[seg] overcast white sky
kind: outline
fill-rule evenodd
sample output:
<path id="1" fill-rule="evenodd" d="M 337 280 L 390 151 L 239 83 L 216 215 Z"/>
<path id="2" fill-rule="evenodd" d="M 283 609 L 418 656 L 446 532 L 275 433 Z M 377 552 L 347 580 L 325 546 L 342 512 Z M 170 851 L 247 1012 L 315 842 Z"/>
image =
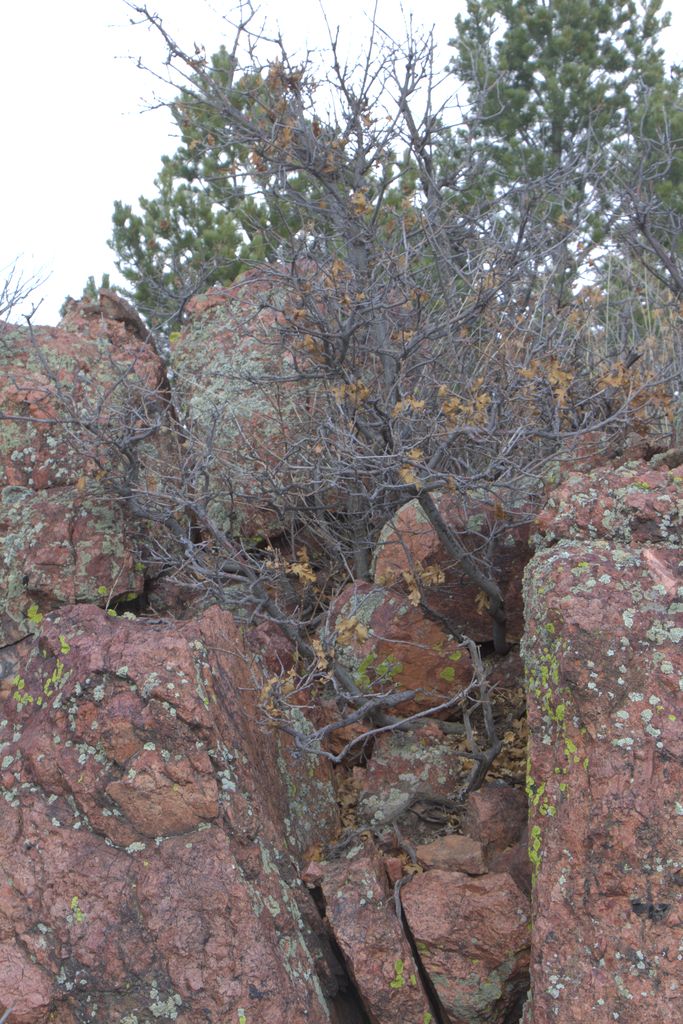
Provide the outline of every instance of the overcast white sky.
<path id="1" fill-rule="evenodd" d="M 123 0 L 0 0 L 0 95 L 2 104 L 0 174 L 0 272 L 18 257 L 24 272 L 50 275 L 38 293 L 44 298 L 36 321 L 46 324 L 58 322 L 58 310 L 67 293 L 79 297 L 88 276 L 114 271 L 112 251 L 108 247 L 114 199 L 134 202 L 140 194 L 151 195 L 161 155 L 175 150 L 172 122 L 166 110 L 143 111 L 154 96 L 155 86 L 150 77 L 136 67 L 135 58 L 142 56 L 147 65 L 158 67 L 165 56 L 154 33 L 131 23 L 131 13 Z M 231 11 L 231 0 L 147 0 L 182 44 L 203 43 L 209 53 L 217 49 L 226 31 L 219 15 Z M 319 2 L 311 0 L 261 0 L 260 10 L 273 26 L 278 24 L 291 49 L 321 46 L 326 38 Z M 378 0 L 378 22 L 394 32 L 400 32 L 406 12 L 413 12 L 416 24 L 436 25 L 436 39 L 443 41 L 444 65 L 448 56 L 447 41 L 453 34 L 455 16 L 465 5 L 463 0 L 405 0 Z M 350 51 L 363 44 L 367 34 L 366 12 L 374 0 L 324 0 L 330 22 L 340 24 Z M 683 0 L 666 0 L 664 7 L 673 11 L 673 25 L 665 40 L 668 58 L 683 61 Z"/>

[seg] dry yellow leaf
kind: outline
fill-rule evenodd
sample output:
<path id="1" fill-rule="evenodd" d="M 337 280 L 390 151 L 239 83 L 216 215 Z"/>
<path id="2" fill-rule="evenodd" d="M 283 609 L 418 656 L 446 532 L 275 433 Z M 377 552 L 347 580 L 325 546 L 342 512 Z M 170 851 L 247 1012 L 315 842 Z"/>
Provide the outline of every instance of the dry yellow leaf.
<path id="1" fill-rule="evenodd" d="M 423 400 L 418 400 L 411 396 L 409 396 L 404 399 L 398 401 L 392 410 L 392 417 L 395 417 L 405 410 L 420 411 L 425 408 L 426 402 Z"/>
<path id="2" fill-rule="evenodd" d="M 321 642 L 318 638 L 314 638 L 311 642 L 311 646 L 316 656 L 316 666 L 320 671 L 324 671 L 329 666 L 329 660 Z"/>
<path id="3" fill-rule="evenodd" d="M 366 212 L 370 208 L 370 204 L 368 202 L 366 194 L 362 189 L 353 193 L 350 200 L 351 206 L 354 212 L 355 213 L 360 215 Z"/>
<path id="4" fill-rule="evenodd" d="M 420 566 L 419 578 L 423 585 L 427 585 L 427 586 L 444 584 L 445 576 L 443 569 L 438 566 L 430 566 L 423 570 Z"/>
<path id="5" fill-rule="evenodd" d="M 408 601 L 414 606 L 418 606 L 421 599 L 421 595 L 418 583 L 413 573 L 409 571 L 402 571 L 402 577 L 408 588 Z"/>
<path id="6" fill-rule="evenodd" d="M 297 553 L 298 561 L 289 565 L 287 572 L 295 574 L 301 582 L 312 583 L 316 581 L 316 574 L 310 564 L 308 554 L 306 548 L 301 548 Z"/>
<path id="7" fill-rule="evenodd" d="M 404 465 L 399 471 L 399 477 L 407 486 L 419 486 L 419 480 L 414 471 L 413 467 L 409 465 Z"/>
<path id="8" fill-rule="evenodd" d="M 336 629 L 337 639 L 340 644 L 345 645 L 351 642 L 355 634 L 355 628 L 358 621 L 356 616 L 354 615 L 338 620 L 336 624 Z"/>
<path id="9" fill-rule="evenodd" d="M 337 621 L 336 626 L 337 640 L 341 645 L 346 645 L 352 642 L 356 639 L 362 642 L 368 639 L 369 632 L 366 626 L 360 623 L 356 615 L 353 615 Z"/>
<path id="10" fill-rule="evenodd" d="M 467 409 L 467 405 L 462 400 L 456 396 L 452 396 L 444 401 L 441 407 L 443 413 L 453 426 L 459 414 Z"/>
<path id="11" fill-rule="evenodd" d="M 613 369 L 599 378 L 599 384 L 603 387 L 620 387 L 624 385 L 628 379 L 626 368 L 622 365 Z"/>

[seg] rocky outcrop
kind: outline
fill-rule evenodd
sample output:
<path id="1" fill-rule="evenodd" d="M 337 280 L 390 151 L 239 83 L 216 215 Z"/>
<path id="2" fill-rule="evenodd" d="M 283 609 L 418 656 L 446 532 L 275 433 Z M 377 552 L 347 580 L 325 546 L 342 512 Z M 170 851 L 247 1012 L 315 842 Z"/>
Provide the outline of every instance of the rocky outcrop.
<path id="1" fill-rule="evenodd" d="M 233 1019 L 240 1023 L 300 1020 L 353 1024 L 447 1019 L 426 960 L 418 953 L 394 886 L 410 876 L 405 850 L 421 843 L 427 870 L 492 873 L 483 842 L 456 835 L 454 793 L 462 791 L 469 772 L 464 728 L 453 721 L 422 727 L 417 734 L 389 732 L 355 748 L 355 766 L 337 770 L 338 793 L 329 761 L 299 750 L 284 731 L 266 729 L 263 704 L 275 677 L 297 671 L 295 647 L 273 623 L 253 624 L 243 636 L 228 613 L 212 607 L 196 582 L 156 578 L 154 523 L 139 534 L 111 486 L 113 449 L 107 440 L 141 428 L 140 483 L 163 503 L 164 467 L 172 466 L 161 435 L 147 435 L 154 418 L 168 428 L 164 368 L 140 319 L 126 302 L 105 289 L 96 303 L 68 302 L 59 329 L 6 330 L 2 339 L 0 482 L 4 565 L 0 578 L 0 794 L 4 808 L 0 846 L 0 1014 L 11 1005 L 16 1024 L 72 1024 L 87 1019 L 120 1021 Z M 217 449 L 243 481 L 211 511 L 230 530 L 278 532 L 277 502 L 255 508 L 252 494 L 288 485 L 275 471 L 283 448 L 295 441 L 311 398 L 285 383 L 277 390 L 270 379 L 282 371 L 283 338 L 299 317 L 289 298 L 257 272 L 194 301 L 188 328 L 174 343 L 175 372 L 185 388 L 186 414 L 205 428 L 216 411 Z M 322 657 L 339 657 L 363 695 L 382 689 L 406 695 L 392 707 L 404 715 L 456 697 L 473 680 L 469 654 L 448 631 L 419 607 L 414 590 L 402 576 L 391 588 L 356 582 L 338 597 L 320 637 Z M 333 691 L 322 687 L 314 707 L 293 706 L 280 723 L 302 736 L 341 713 Z M 298 878 L 302 864 L 326 850 L 310 897 Z M 353 720 L 324 744 L 332 752 L 367 726 Z M 430 859 L 429 847 L 441 833 L 452 859 Z M 514 690 L 514 677 L 499 662 L 500 694 Z M 226 468 L 219 457 L 210 467 L 214 484 Z M 126 389 L 127 413 L 116 398 Z M 410 908 L 419 927 L 419 904 Z"/>
<path id="2" fill-rule="evenodd" d="M 508 853 L 519 851 L 525 824 L 514 811 L 509 820 L 493 823 L 494 810 L 518 806 L 517 792 L 497 782 L 468 797 L 462 813 L 463 829 L 478 832 L 482 840 L 450 833 L 413 848 L 412 841 L 419 830 L 411 820 L 402 817 L 400 830 L 381 829 L 384 857 L 365 831 L 333 861 L 309 864 L 302 877 L 317 896 L 369 1020 L 378 1024 L 401 1024 L 405 1021 L 439 1021 L 443 1024 L 510 1024 L 518 1019 L 528 987 L 530 908 L 528 887 L 521 886 L 504 865 L 496 866 L 502 847 Z"/>
<path id="3" fill-rule="evenodd" d="M 313 902 L 297 877 L 305 855 L 339 834 L 339 819 L 329 766 L 316 756 L 295 756 L 278 734 L 264 733 L 256 703 L 265 678 L 229 614 L 216 608 L 185 622 L 113 615 L 84 604 L 51 613 L 35 624 L 36 636 L 4 649 L 0 665 L 0 792 L 6 808 L 0 840 L 0 997 L 19 1024 L 73 1024 L 89 1016 L 104 1020 L 172 1019 L 194 1024 L 206 1019 L 311 1020 L 339 1024 L 503 1020 L 524 981 L 524 950 L 512 950 L 529 903 L 508 874 L 485 863 L 486 850 L 510 841 L 512 833 L 490 823 L 503 806 L 500 789 L 516 804 L 511 787 L 487 786 L 462 818 L 481 839 L 447 836 L 440 845 L 461 848 L 449 861 L 430 859 L 429 844 L 419 848 L 426 871 L 403 888 L 406 927 L 392 888 L 407 869 L 405 855 L 383 856 L 365 834 L 354 848 L 316 865 L 304 876 L 318 898 Z M 367 782 L 358 810 L 389 809 L 372 827 L 390 834 L 393 821 L 391 774 L 400 773 L 404 801 L 415 807 L 416 788 L 428 809 L 430 793 L 445 805 L 463 779 L 452 737 L 440 738 L 425 727 L 417 739 L 388 734 L 356 778 L 373 778 L 375 805 Z M 433 917 L 433 885 L 453 902 Z M 407 838 L 423 833 L 400 820 Z M 478 920 L 483 914 L 495 915 L 495 925 Z"/>
<path id="4" fill-rule="evenodd" d="M 682 469 L 637 462 L 569 477 L 551 499 L 539 522 L 543 532 L 538 551 L 527 571 L 525 592 L 527 621 L 524 648 L 529 690 L 530 756 L 528 786 L 530 805 L 530 852 L 534 873 L 531 998 L 525 1017 L 527 1024 L 586 1023 L 652 1024 L 677 1018 L 680 1005 L 680 965 L 677 934 L 680 929 L 680 778 L 683 663 L 683 595 L 680 562 L 683 537 L 683 476 Z"/>
<path id="5" fill-rule="evenodd" d="M 529 901 L 509 875 L 492 873 L 476 877 L 460 872 L 434 869 L 417 876 L 403 890 L 402 901 L 408 925 L 424 968 L 434 987 L 444 1019 L 449 1024 L 504 1024 L 515 1019 L 528 987 L 530 920 Z"/>
<path id="6" fill-rule="evenodd" d="M 186 416 L 200 436 L 213 436 L 210 479 L 214 498 L 209 512 L 222 529 L 251 539 L 280 533 L 285 525 L 281 510 L 283 495 L 292 479 L 282 457 L 307 434 L 314 397 L 310 385 L 290 379 L 295 375 L 294 353 L 287 341 L 288 327 L 298 322 L 298 310 L 292 307 L 292 276 L 284 267 L 261 267 L 244 272 L 230 287 L 217 287 L 187 303 L 188 324 L 171 345 L 171 364 L 184 398 Z"/>
<path id="7" fill-rule="evenodd" d="M 0 535 L 2 539 L 0 583 L 0 644 L 14 641 L 32 630 L 35 617 L 68 602 L 108 603 L 134 598 L 142 591 L 143 579 L 130 524 L 111 492 L 102 484 L 103 468 L 109 464 L 105 447 L 98 448 L 97 426 L 119 403 L 119 393 L 150 395 L 162 380 L 162 365 L 133 309 L 119 297 L 105 291 L 100 304 L 69 303 L 59 328 L 6 328 L 0 340 Z"/>
<path id="8" fill-rule="evenodd" d="M 331 606 L 324 637 L 334 648 L 341 662 L 353 672 L 356 685 L 366 692 L 412 691 L 414 695 L 399 705 L 402 713 L 408 714 L 447 702 L 468 685 L 472 677 L 472 665 L 466 650 L 437 623 L 432 621 L 402 593 L 364 583 L 355 583 L 345 588 Z"/>
<path id="9" fill-rule="evenodd" d="M 399 510 L 382 532 L 373 560 L 374 582 L 324 575 L 282 535 L 264 550 L 289 515 L 282 454 L 304 451 L 318 395 L 287 374 L 295 359 L 319 365 L 308 322 L 316 312 L 304 265 L 296 282 L 277 267 L 252 272 L 191 302 L 187 327 L 172 342 L 177 402 L 170 408 L 168 379 L 140 318 L 117 294 L 103 290 L 97 303 L 68 303 L 59 329 L 5 329 L 0 340 L 0 527 L 3 561 L 0 585 L 0 1014 L 12 1005 L 11 1024 L 75 1024 L 84 1020 L 137 1024 L 154 1020 L 353 1024 L 517 1024 L 532 974 L 526 1024 L 653 1023 L 676 1018 L 678 894 L 676 760 L 680 758 L 683 606 L 680 571 L 682 474 L 675 453 L 617 468 L 590 452 L 581 475 L 563 469 L 538 524 L 537 552 L 527 569 L 525 655 L 531 735 L 527 796 L 522 792 L 526 728 L 518 651 L 491 650 L 491 622 L 483 595 L 446 553 L 414 500 Z M 213 523 L 241 536 L 244 546 L 216 533 L 218 548 L 273 570 L 259 594 L 238 573 L 175 573 L 177 554 L 155 530 L 164 516 L 203 553 L 212 538 L 164 492 L 176 440 L 182 448 L 184 419 L 212 435 L 213 451 L 201 465 Z M 475 561 L 484 561 L 503 593 L 511 639 L 522 633 L 520 575 L 529 558 L 526 509 L 512 530 L 496 501 L 479 495 L 436 494 L 437 506 Z M 142 431 L 135 470 L 152 506 L 138 534 L 111 484 L 115 449 L 99 443 L 109 431 Z M 263 621 L 271 578 L 288 567 L 308 588 L 283 590 L 284 617 Z M 475 749 L 496 751 L 502 745 L 483 786 L 471 793 Z M 309 676 L 300 677 L 306 646 L 281 626 L 306 610 Z M 224 600 L 227 586 L 244 627 L 211 601 Z M 368 735 L 367 700 L 387 697 Z M 399 721 L 442 705 L 432 720 Z M 481 653 L 459 640 L 462 632 L 483 642 Z"/>
<path id="10" fill-rule="evenodd" d="M 379 585 L 397 587 L 404 592 L 418 594 L 428 607 L 443 618 L 454 632 L 462 632 L 478 642 L 489 640 L 491 633 L 491 621 L 483 594 L 458 561 L 447 553 L 418 501 L 414 499 L 401 508 L 380 534 L 374 558 L 374 579 Z M 523 629 L 523 611 L 519 581 L 532 552 L 529 546 L 529 518 L 520 511 L 505 526 L 500 520 L 506 516 L 493 499 L 486 500 L 477 495 L 464 499 L 447 494 L 437 495 L 436 505 L 445 522 L 477 563 L 485 565 L 500 587 L 506 610 L 508 639 L 519 640 Z"/>
<path id="11" fill-rule="evenodd" d="M 409 942 L 396 915 L 382 859 L 377 849 L 367 849 L 321 866 L 320 888 L 324 902 L 326 918 L 344 956 L 369 1019 L 374 1024 L 404 1024 L 408 1021 L 420 1022 L 432 1019 L 431 1007 Z"/>
<path id="12" fill-rule="evenodd" d="M 96 607 L 80 606 L 54 613 L 39 624 L 36 640 L 0 686 L 0 794 L 4 808 L 0 833 L 0 1002 L 13 1006 L 16 1024 L 75 1024 L 76 1020 L 122 1021 L 168 1019 L 194 1024 L 206 1019 L 282 1022 L 288 1020 L 332 1021 L 335 990 L 334 960 L 310 899 L 298 880 L 295 860 L 311 842 L 332 834 L 337 826 L 337 810 L 326 766 L 315 758 L 293 758 L 278 742 L 265 743 L 254 712 L 258 678 L 231 616 L 214 608 L 193 623 L 152 622 L 109 616 Z"/>

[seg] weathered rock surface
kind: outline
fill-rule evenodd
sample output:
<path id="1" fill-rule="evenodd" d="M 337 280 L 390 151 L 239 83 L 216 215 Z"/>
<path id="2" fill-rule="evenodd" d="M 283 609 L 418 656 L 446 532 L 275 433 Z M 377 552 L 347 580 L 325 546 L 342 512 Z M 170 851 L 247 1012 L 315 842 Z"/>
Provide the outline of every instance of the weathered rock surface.
<path id="1" fill-rule="evenodd" d="M 418 501 L 414 500 L 402 507 L 382 532 L 376 550 L 374 565 L 374 581 L 384 586 L 395 586 L 404 591 L 420 586 L 427 604 L 453 624 L 453 630 L 459 630 L 478 642 L 491 639 L 491 620 L 482 601 L 482 592 L 456 561 L 446 552 Z M 490 561 L 490 569 L 503 594 L 508 621 L 508 639 L 519 640 L 523 629 L 523 609 L 520 583 L 524 568 L 532 553 L 528 541 L 530 530 L 528 523 L 500 530 L 495 503 L 474 499 L 468 511 L 452 496 L 443 493 L 438 499 L 437 506 L 446 524 L 457 534 L 462 534 L 463 542 L 474 557 L 480 555 Z M 476 544 L 478 537 L 481 542 L 479 551 Z"/>
<path id="2" fill-rule="evenodd" d="M 99 304 L 71 302 L 59 327 L 27 329 L 13 326 L 4 331 L 0 345 L 0 413 L 3 418 L 0 434 L 0 536 L 2 540 L 0 583 L 0 643 L 12 642 L 32 629 L 32 618 L 65 602 L 86 601 L 100 604 L 139 593 L 143 587 L 129 524 L 124 521 L 120 505 L 102 488 L 99 462 L 106 454 L 93 442 L 80 444 L 76 420 L 102 421 L 118 402 L 118 389 L 149 394 L 161 381 L 162 366 L 135 312 L 119 297 L 105 291 Z"/>
<path id="3" fill-rule="evenodd" d="M 517 842 L 498 852 L 490 852 L 486 858 L 488 869 L 492 872 L 507 872 L 512 877 L 519 887 L 528 897 L 532 893 L 532 867 L 529 857 L 529 833 L 528 826 L 525 826 Z"/>
<path id="4" fill-rule="evenodd" d="M 149 1023 L 153 1020 L 344 1024 L 515 1024 L 528 982 L 530 870 L 535 875 L 532 989 L 526 1024 L 652 1024 L 677 1019 L 681 988 L 676 929 L 680 924 L 680 777 L 683 662 L 682 473 L 676 453 L 615 468 L 596 444 L 576 457 L 597 470 L 571 474 L 564 462 L 538 526 L 542 536 L 527 575 L 526 659 L 531 719 L 530 832 L 525 798 L 515 787 L 492 782 L 459 803 L 471 763 L 461 721 L 424 724 L 413 732 L 382 733 L 361 745 L 339 792 L 347 834 L 342 835 L 329 762 L 293 753 L 285 736 L 263 731 L 257 698 L 266 678 L 298 666 L 292 645 L 271 625 L 252 626 L 246 639 L 195 582 L 166 580 L 161 558 L 143 594 L 155 619 L 108 615 L 96 605 L 131 604 L 143 592 L 143 570 L 126 511 L 105 489 L 108 454 L 74 428 L 84 417 L 125 431 L 163 407 L 163 367 L 135 310 L 106 289 L 95 303 L 69 302 L 60 328 L 4 329 L 0 343 L 0 538 L 0 1014 L 12 1004 L 11 1024 Z M 223 526 L 252 539 L 282 530 L 289 484 L 280 459 L 289 449 L 303 455 L 316 396 L 313 388 L 285 379 L 295 359 L 316 366 L 316 342 L 307 325 L 325 289 L 312 300 L 304 265 L 296 298 L 290 269 L 257 270 L 190 303 L 190 323 L 175 341 L 173 361 L 188 404 L 182 413 L 201 427 L 215 426 L 212 514 Z M 471 683 L 472 665 L 456 634 L 487 640 L 492 629 L 480 592 L 443 551 L 415 501 L 387 523 L 375 556 L 375 582 L 349 586 L 333 604 L 321 637 L 326 655 L 341 660 L 362 692 L 397 691 L 399 715 L 419 711 L 449 699 Z M 476 495 L 464 504 L 448 494 L 438 504 L 451 527 L 467 530 L 473 555 L 487 558 L 505 596 L 512 640 L 522 632 L 520 574 L 529 557 L 525 524 L 484 545 L 500 523 L 500 510 Z M 519 657 L 485 657 L 506 749 L 494 771 L 517 782 L 524 731 L 519 725 Z M 299 733 L 332 722 L 341 711 L 330 685 L 290 715 Z M 164 488 L 163 441 L 154 438 L 140 468 L 147 483 Z M 366 727 L 354 721 L 324 742 L 334 753 Z M 141 399 L 139 410 L 126 420 L 117 389 Z M 400 880 L 405 924 L 395 915 L 393 887 Z M 438 615 L 425 616 L 421 597 Z"/>
<path id="5" fill-rule="evenodd" d="M 135 599 L 144 587 L 142 565 L 136 561 L 134 544 L 120 507 L 103 490 L 98 482 L 94 481 L 81 491 L 73 486 L 54 487 L 37 493 L 27 488 L 4 488 L 0 505 L 0 533 L 2 537 L 3 571 L 0 575 L 0 642 L 13 642 L 34 628 L 36 617 L 63 604 L 84 602 L 105 604 L 110 601 Z"/>
<path id="6" fill-rule="evenodd" d="M 292 480 L 282 463 L 283 455 L 306 434 L 313 398 L 309 384 L 277 379 L 293 375 L 293 354 L 286 341 L 286 329 L 297 311 L 291 308 L 292 277 L 284 267 L 264 267 L 247 270 L 230 287 L 216 287 L 188 303 L 189 323 L 172 346 L 172 366 L 186 394 L 187 416 L 201 432 L 214 431 L 215 439 L 210 480 L 216 494 L 210 512 L 223 528 L 246 537 L 279 533 L 285 524 L 280 511 L 280 496 Z"/>
<path id="7" fill-rule="evenodd" d="M 462 756 L 465 745 L 460 737 L 435 735 L 431 730 L 421 730 L 414 732 L 392 732 L 377 737 L 372 755 L 366 767 L 353 769 L 359 793 L 358 804 L 359 821 L 380 830 L 396 821 L 405 820 L 405 816 L 411 809 L 422 810 L 430 807 L 447 805 L 464 785 L 468 771 L 463 766 Z M 420 832 L 419 821 L 412 820 L 410 836 L 419 840 Z"/>
<path id="8" fill-rule="evenodd" d="M 13 1006 L 16 1024 L 74 1024 L 80 1020 L 121 1021 L 171 1019 L 190 1024 L 204 1020 L 331 1021 L 335 982 L 318 916 L 298 879 L 293 856 L 337 827 L 337 809 L 324 762 L 292 758 L 259 728 L 255 709 L 253 667 L 230 615 L 213 608 L 193 623 L 168 623 L 110 617 L 96 607 L 80 606 L 56 611 L 38 625 L 38 636 L 15 676 L 0 688 L 0 794 L 3 810 L 0 834 L 0 1003 Z"/>
<path id="9" fill-rule="evenodd" d="M 366 583 L 357 583 L 347 586 L 330 607 L 326 630 L 326 639 L 334 644 L 338 657 L 354 674 L 356 685 L 366 692 L 391 692 L 401 690 L 416 690 L 415 696 L 398 705 L 402 714 L 408 714 L 441 704 L 455 696 L 471 682 L 472 666 L 466 650 L 438 624 L 430 620 L 402 594 Z"/>
<path id="10" fill-rule="evenodd" d="M 669 469 L 665 466 L 656 469 L 644 462 L 633 462 L 619 467 L 603 467 L 590 474 L 572 474 L 551 496 L 546 507 L 538 517 L 537 523 L 544 537 L 543 547 L 560 540 L 606 540 L 615 545 L 652 545 L 674 546 L 679 542 L 683 528 L 683 501 L 680 482 L 683 477 L 683 468 Z"/>
<path id="11" fill-rule="evenodd" d="M 464 834 L 479 842 L 488 856 L 501 852 L 519 841 L 528 819 L 527 800 L 523 792 L 502 782 L 485 783 L 481 789 L 468 795 L 464 814 L 462 820 L 462 829 Z"/>
<path id="12" fill-rule="evenodd" d="M 440 869 L 450 871 L 456 871 L 472 875 L 481 875 L 487 872 L 482 845 L 469 837 L 457 834 L 451 834 L 439 838 L 428 844 L 416 846 L 417 861 L 427 869 Z"/>
<path id="13" fill-rule="evenodd" d="M 365 849 L 341 860 L 321 865 L 322 877 L 320 885 L 325 903 L 326 916 L 372 1024 L 418 1024 L 433 1019 L 429 1001 L 423 987 L 410 945 L 396 916 L 381 857 L 377 850 Z"/>
<path id="14" fill-rule="evenodd" d="M 455 871 L 444 871 L 434 869 L 414 877 L 402 891 L 402 901 L 407 921 L 418 952 L 438 996 L 445 1021 L 451 1024 L 499 1024 L 515 1020 L 515 1008 L 520 1007 L 528 986 L 530 923 L 529 901 L 508 874 L 490 874 L 474 877 Z"/>
<path id="15" fill-rule="evenodd" d="M 527 632 L 523 643 L 529 684 L 530 763 L 528 784 L 531 808 L 530 849 L 535 874 L 531 977 L 532 999 L 524 1017 L 530 1024 L 585 1023 L 653 1024 L 680 1016 L 681 972 L 678 944 L 681 923 L 680 778 L 683 663 L 683 582 L 680 571 L 683 476 L 679 471 L 636 463 L 571 478 L 554 496 L 539 521 L 546 535 L 526 575 Z"/>

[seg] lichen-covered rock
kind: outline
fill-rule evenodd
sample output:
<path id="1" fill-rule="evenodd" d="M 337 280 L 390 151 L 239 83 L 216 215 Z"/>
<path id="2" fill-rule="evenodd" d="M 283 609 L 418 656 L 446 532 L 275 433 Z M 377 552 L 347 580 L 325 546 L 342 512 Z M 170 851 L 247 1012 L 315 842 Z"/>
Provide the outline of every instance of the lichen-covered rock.
<path id="1" fill-rule="evenodd" d="M 361 1000 L 372 1024 L 420 1024 L 434 1019 L 410 945 L 397 918 L 380 854 L 376 849 L 366 848 L 340 860 L 322 864 L 320 886 L 325 905 L 326 917 L 336 941 L 343 954 Z"/>
<path id="2" fill-rule="evenodd" d="M 438 624 L 429 619 L 401 593 L 364 583 L 358 583 L 347 586 L 331 605 L 323 638 L 334 646 L 338 659 L 353 672 L 356 685 L 366 692 L 417 691 L 414 697 L 400 704 L 398 709 L 405 714 L 439 705 L 454 697 L 472 681 L 472 665 L 467 651 Z"/>
<path id="3" fill-rule="evenodd" d="M 286 337 L 286 328 L 298 314 L 292 305 L 292 275 L 283 267 L 260 267 L 246 271 L 230 287 L 213 289 L 188 303 L 189 323 L 172 345 L 172 367 L 185 396 L 187 417 L 201 431 L 214 437 L 210 476 L 215 497 L 209 510 L 217 522 L 230 532 L 249 538 L 280 533 L 284 526 L 281 497 L 292 478 L 283 457 L 307 435 L 315 392 L 309 383 L 297 381 L 294 355 Z"/>
<path id="4" fill-rule="evenodd" d="M 374 581 L 380 585 L 396 587 L 403 591 L 422 592 L 428 605 L 454 625 L 453 630 L 459 630 L 478 642 L 489 640 L 491 636 L 491 620 L 481 591 L 460 565 L 446 552 L 418 501 L 414 499 L 402 507 L 382 531 L 376 549 L 374 561 Z M 454 496 L 443 494 L 437 497 L 437 506 L 445 522 L 457 534 L 473 558 L 482 555 L 501 590 L 506 606 L 508 639 L 519 640 L 523 627 L 522 584 L 523 570 L 532 553 L 528 542 L 530 527 L 521 515 L 519 524 L 502 529 L 495 501 L 473 498 L 468 509 Z"/>
<path id="5" fill-rule="evenodd" d="M 159 385 L 163 374 L 162 364 L 132 308 L 117 296 L 121 308 L 116 316 L 111 301 L 106 313 L 100 304 L 71 302 L 59 326 L 28 328 L 13 326 L 3 332 L 0 347 L 0 415 L 3 425 L 0 435 L 0 487 L 9 486 L 27 487 L 37 491 L 76 483 L 83 477 L 89 478 L 97 472 L 94 448 L 80 445 L 74 420 L 82 416 L 97 420 L 105 411 L 100 403 L 105 391 L 113 403 L 118 402 L 118 391 L 138 389 L 149 393 Z"/>
<path id="6" fill-rule="evenodd" d="M 6 487 L 0 494 L 0 529 L 2 558 L 0 562 L 0 643 L 12 642 L 31 631 L 41 615 L 63 604 L 86 602 L 100 604 L 135 599 L 144 587 L 142 565 L 136 560 L 132 538 L 121 508 L 94 480 L 85 490 L 74 486 L 61 486 L 38 492 L 22 487 Z"/>
<path id="7" fill-rule="evenodd" d="M 332 1021 L 328 1000 L 336 987 L 313 906 L 298 880 L 297 857 L 314 836 L 329 839 L 337 825 L 337 811 L 325 766 L 305 757 L 295 760 L 259 727 L 255 705 L 253 667 L 230 615 L 213 608 L 193 623 L 168 623 L 110 617 L 94 606 L 76 606 L 53 613 L 39 624 L 37 639 L 13 678 L 0 688 L 0 798 L 3 806 L 0 852 L 0 1001 L 13 1006 L 16 1024 L 74 1024 L 79 1020 L 120 1021 L 167 1019 L 192 1024 L 208 1019 L 276 1023 L 289 1020 Z"/>
<path id="8" fill-rule="evenodd" d="M 489 874 L 473 877 L 459 872 L 434 869 L 416 876 L 401 891 L 404 911 L 418 954 L 439 999 L 443 1019 L 450 1024 L 501 1024 L 519 1019 L 515 1012 L 527 993 L 531 915 L 528 900 L 508 874 Z"/>
<path id="9" fill-rule="evenodd" d="M 163 368 L 145 330 L 130 305 L 105 289 L 98 303 L 70 303 L 58 328 L 5 328 L 0 344 L 0 501 L 0 643 L 14 641 L 32 628 L 32 619 L 62 603 L 85 601 L 102 603 L 140 594 L 143 583 L 129 524 L 124 522 L 122 505 L 105 492 L 100 480 L 107 455 L 102 440 L 107 436 L 106 417 L 138 392 L 149 396 L 162 380 Z M 79 423 L 102 424 L 103 436 L 81 429 Z"/>
<path id="10" fill-rule="evenodd" d="M 546 535 L 526 575 L 527 630 L 524 645 L 529 691 L 530 757 L 528 788 L 530 800 L 530 851 L 535 875 L 531 981 L 533 998 L 524 1018 L 531 1024 L 551 1022 L 649 1024 L 677 1018 L 680 1005 L 680 777 L 683 668 L 683 582 L 680 569 L 682 476 L 679 471 L 639 463 L 571 479 L 556 492 L 539 521 Z"/>
<path id="11" fill-rule="evenodd" d="M 358 790 L 358 818 L 364 824 L 380 830 L 400 819 L 402 829 L 409 829 L 410 835 L 421 840 L 420 819 L 404 818 L 411 808 L 421 811 L 450 804 L 464 786 L 470 762 L 463 766 L 463 758 L 466 753 L 466 742 L 462 736 L 437 736 L 431 731 L 421 729 L 413 732 L 394 732 L 381 735 L 376 738 L 372 756 L 366 767 L 354 769 L 354 777 Z M 426 833 L 431 839 L 432 826 Z"/>
<path id="12" fill-rule="evenodd" d="M 537 523 L 542 535 L 541 546 L 547 546 L 559 540 L 607 540 L 613 544 L 675 545 L 683 532 L 683 466 L 672 470 L 665 466 L 655 469 L 647 463 L 635 461 L 618 467 L 603 467 L 588 474 L 572 474 L 550 497 L 546 507 L 538 517 Z"/>

